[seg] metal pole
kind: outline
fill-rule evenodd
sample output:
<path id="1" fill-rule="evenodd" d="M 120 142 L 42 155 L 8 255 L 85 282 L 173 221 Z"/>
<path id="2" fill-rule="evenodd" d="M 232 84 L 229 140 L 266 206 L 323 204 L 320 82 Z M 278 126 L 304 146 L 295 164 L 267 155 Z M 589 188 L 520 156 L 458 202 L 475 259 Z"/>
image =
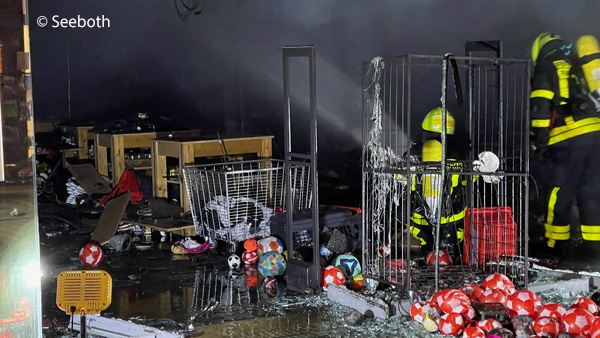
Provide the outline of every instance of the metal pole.
<path id="1" fill-rule="evenodd" d="M 448 62 L 452 54 L 447 53 L 443 59 L 442 88 L 441 98 L 442 112 L 442 117 L 441 140 L 442 150 L 440 167 L 439 190 L 440 195 L 437 202 L 437 213 L 435 216 L 435 258 L 435 291 L 439 291 L 439 246 L 440 232 L 442 208 L 443 204 L 444 184 L 446 161 L 446 137 L 447 129 L 446 131 L 447 116 L 446 118 L 447 110 L 446 104 L 447 98 L 447 86 L 448 66 Z"/>

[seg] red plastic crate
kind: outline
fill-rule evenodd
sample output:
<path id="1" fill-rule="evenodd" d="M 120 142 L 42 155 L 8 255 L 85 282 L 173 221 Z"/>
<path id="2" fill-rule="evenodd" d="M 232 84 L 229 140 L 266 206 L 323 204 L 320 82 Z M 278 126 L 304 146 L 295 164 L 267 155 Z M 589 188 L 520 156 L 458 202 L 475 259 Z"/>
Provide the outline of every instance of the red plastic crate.
<path id="1" fill-rule="evenodd" d="M 501 255 L 515 255 L 517 246 L 517 225 L 514 221 L 512 215 L 512 209 L 509 207 L 488 207 L 484 208 L 479 208 L 467 209 L 465 216 L 464 235 L 464 245 L 463 260 L 465 264 L 469 264 L 481 266 L 487 262 L 503 260 Z"/>

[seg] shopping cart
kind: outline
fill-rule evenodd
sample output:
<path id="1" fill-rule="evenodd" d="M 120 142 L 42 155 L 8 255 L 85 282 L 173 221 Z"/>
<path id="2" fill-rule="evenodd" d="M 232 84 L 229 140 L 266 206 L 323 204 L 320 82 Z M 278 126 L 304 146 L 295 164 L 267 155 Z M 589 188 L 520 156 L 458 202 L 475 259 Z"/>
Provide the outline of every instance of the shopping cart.
<path id="1" fill-rule="evenodd" d="M 283 213 L 285 209 L 285 162 L 280 160 L 255 160 L 183 167 L 183 173 L 185 186 L 187 190 L 192 216 L 197 234 L 206 238 L 224 241 L 234 245 L 249 238 L 268 236 L 270 232 L 268 221 L 275 213 Z M 291 176 L 294 210 L 309 207 L 312 199 L 312 191 L 310 170 L 305 167 L 291 166 Z"/>

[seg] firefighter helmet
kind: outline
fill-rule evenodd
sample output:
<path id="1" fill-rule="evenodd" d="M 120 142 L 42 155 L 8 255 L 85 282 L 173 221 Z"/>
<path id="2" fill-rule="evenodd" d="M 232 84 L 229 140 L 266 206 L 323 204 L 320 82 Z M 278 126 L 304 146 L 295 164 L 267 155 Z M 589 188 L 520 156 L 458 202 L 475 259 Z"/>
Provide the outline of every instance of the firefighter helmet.
<path id="1" fill-rule="evenodd" d="M 441 133 L 442 129 L 442 107 L 437 107 L 427 113 L 422 123 L 422 128 L 423 130 L 437 133 Z M 451 113 L 447 109 L 446 114 L 446 130 L 447 134 L 452 135 L 454 134 L 455 126 L 455 122 L 454 118 Z"/>
<path id="2" fill-rule="evenodd" d="M 545 45 L 547 43 L 552 40 L 559 39 L 560 39 L 560 36 L 551 33 L 545 32 L 539 35 L 535 40 L 532 47 L 532 60 L 535 65 L 536 62 L 538 57 L 541 50 Z"/>

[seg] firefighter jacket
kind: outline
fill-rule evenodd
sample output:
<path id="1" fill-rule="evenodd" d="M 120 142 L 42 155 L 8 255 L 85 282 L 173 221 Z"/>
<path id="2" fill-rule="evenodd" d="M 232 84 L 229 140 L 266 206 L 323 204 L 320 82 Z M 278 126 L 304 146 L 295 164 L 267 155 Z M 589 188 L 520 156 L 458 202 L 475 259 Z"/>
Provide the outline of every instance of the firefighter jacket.
<path id="1" fill-rule="evenodd" d="M 583 74 L 579 65 L 577 56 L 570 43 L 560 39 L 555 39 L 547 43 L 541 50 L 535 67 L 530 98 L 531 114 L 531 139 L 534 150 L 541 149 L 580 135 L 600 130 L 600 119 L 594 109 L 587 95 L 587 88 L 583 80 Z"/>

